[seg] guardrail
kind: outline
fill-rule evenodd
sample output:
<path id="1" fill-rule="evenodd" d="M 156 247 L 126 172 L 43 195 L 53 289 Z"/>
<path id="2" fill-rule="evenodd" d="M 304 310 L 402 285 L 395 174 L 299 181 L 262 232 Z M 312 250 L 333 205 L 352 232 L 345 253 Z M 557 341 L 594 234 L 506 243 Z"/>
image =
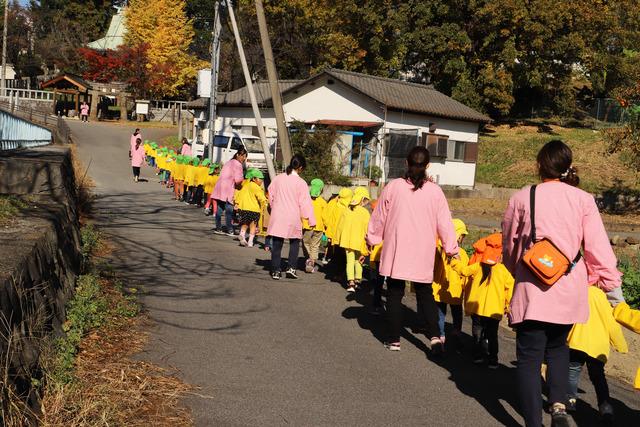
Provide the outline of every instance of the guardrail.
<path id="1" fill-rule="evenodd" d="M 0 110 L 2 110 L 23 119 L 51 130 L 53 137 L 53 143 L 66 144 L 72 143 L 70 127 L 61 117 L 52 116 L 48 113 L 42 112 L 29 107 L 23 107 L 0 99 Z"/>
<path id="2" fill-rule="evenodd" d="M 5 98 L 29 99 L 32 100 L 48 101 L 53 102 L 54 98 L 54 92 L 50 91 L 36 90 L 29 89 L 11 88 L 5 88 L 4 93 L 0 92 L 0 99 Z"/>

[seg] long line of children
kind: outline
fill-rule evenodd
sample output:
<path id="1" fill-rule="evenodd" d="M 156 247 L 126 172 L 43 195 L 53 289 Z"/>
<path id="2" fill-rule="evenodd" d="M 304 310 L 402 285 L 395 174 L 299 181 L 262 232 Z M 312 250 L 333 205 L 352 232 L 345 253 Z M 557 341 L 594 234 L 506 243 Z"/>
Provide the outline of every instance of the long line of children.
<path id="1" fill-rule="evenodd" d="M 433 295 L 439 309 L 439 327 L 442 343 L 447 339 L 449 349 L 460 351 L 463 313 L 471 317 L 473 342 L 472 357 L 474 363 L 486 365 L 490 369 L 498 369 L 498 334 L 501 321 L 508 310 L 514 284 L 513 277 L 502 263 L 502 234 L 496 233 L 480 239 L 473 244 L 473 253 L 471 257 L 461 248 L 459 258 L 449 258 L 438 244 L 434 272 Z M 313 227 L 303 220 L 303 249 L 306 273 L 314 273 L 323 265 L 333 265 L 336 276 L 346 275 L 346 292 L 355 293 L 363 280 L 363 268 L 368 262 L 373 299 L 371 314 L 383 313 L 382 294 L 385 279 L 377 274 L 377 265 L 382 246 L 368 247 L 365 240 L 371 212 L 376 203 L 366 187 L 342 188 L 327 201 L 322 197 L 324 182 L 316 178 L 311 181 L 309 189 L 317 225 Z M 583 365 L 587 366 L 589 377 L 595 387 L 600 413 L 603 419 L 611 421 L 613 414 L 604 368 L 608 358 L 610 345 L 620 352 L 627 352 L 627 346 L 620 325 L 640 334 L 640 311 L 632 309 L 619 298 L 610 298 L 594 284 L 589 291 L 590 317 L 588 323 L 575 325 L 568 337 L 571 354 L 568 410 L 575 410 L 579 377 Z M 180 154 L 147 140 L 143 146 L 151 164 L 156 165 L 162 186 L 173 187 L 175 199 L 203 207 L 208 215 L 216 209 L 215 202 L 210 196 L 216 184 L 220 166 L 198 158 Z M 263 187 L 263 173 L 256 169 L 247 169 L 245 179 L 235 194 L 236 221 L 240 228 L 239 240 L 241 246 L 252 247 L 256 244 L 255 237 L 265 229 L 268 218 L 268 200 Z M 467 227 L 461 219 L 454 219 L 453 223 L 460 247 L 468 234 Z M 451 312 L 452 326 L 449 336 L 445 337 L 445 319 L 448 308 Z M 640 390 L 640 367 L 634 386 Z M 269 248 L 268 237 L 264 248 Z M 327 250 L 321 251 L 323 243 Z"/>

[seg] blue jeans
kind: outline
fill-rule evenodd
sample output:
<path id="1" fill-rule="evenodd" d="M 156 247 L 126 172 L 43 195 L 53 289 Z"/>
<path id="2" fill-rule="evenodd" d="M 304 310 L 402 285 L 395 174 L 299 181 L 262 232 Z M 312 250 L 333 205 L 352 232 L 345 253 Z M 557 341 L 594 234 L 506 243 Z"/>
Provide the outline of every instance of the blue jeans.
<path id="1" fill-rule="evenodd" d="M 226 229 L 227 232 L 233 232 L 232 220 L 234 209 L 233 203 L 219 200 L 216 199 L 217 205 L 217 209 L 215 217 L 216 227 L 220 231 L 222 224 L 222 215 L 224 210 L 225 215 L 225 219 Z"/>
<path id="2" fill-rule="evenodd" d="M 462 310 L 462 305 L 450 305 L 451 309 L 451 314 L 453 322 L 453 330 L 459 332 L 461 331 L 462 327 L 462 317 L 463 319 Z M 449 304 L 439 302 L 441 303 L 437 303 L 439 311 L 439 327 L 442 335 L 444 335 L 445 319 L 447 311 L 447 305 Z"/>

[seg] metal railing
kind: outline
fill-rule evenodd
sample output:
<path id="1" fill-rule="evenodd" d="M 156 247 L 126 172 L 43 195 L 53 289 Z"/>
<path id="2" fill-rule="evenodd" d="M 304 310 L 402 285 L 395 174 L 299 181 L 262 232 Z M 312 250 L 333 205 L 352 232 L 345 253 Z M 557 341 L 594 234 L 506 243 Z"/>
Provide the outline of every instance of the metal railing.
<path id="1" fill-rule="evenodd" d="M 49 101 L 53 102 L 54 96 L 54 92 L 50 91 L 38 90 L 27 89 L 13 88 L 5 88 L 3 92 L 0 89 L 0 99 L 9 99 L 13 98 L 22 99 L 38 100 L 43 101 Z"/>
<path id="2" fill-rule="evenodd" d="M 149 104 L 150 109 L 168 110 L 175 109 L 183 110 L 187 110 L 186 103 L 187 105 L 187 101 L 183 101 L 161 100 L 150 100 L 150 106 Z"/>
<path id="3" fill-rule="evenodd" d="M 60 116 L 52 116 L 51 114 L 34 109 L 30 107 L 25 107 L 0 99 L 0 110 L 7 112 L 25 120 L 44 127 L 48 129 L 52 132 L 54 143 L 64 144 L 68 144 L 72 142 L 70 129 L 67 123 Z"/>

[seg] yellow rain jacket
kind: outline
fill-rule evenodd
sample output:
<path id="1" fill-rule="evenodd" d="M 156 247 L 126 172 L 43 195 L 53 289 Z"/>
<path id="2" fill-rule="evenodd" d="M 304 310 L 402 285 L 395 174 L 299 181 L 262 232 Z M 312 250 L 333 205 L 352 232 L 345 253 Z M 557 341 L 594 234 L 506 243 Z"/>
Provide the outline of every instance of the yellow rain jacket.
<path id="1" fill-rule="evenodd" d="M 575 324 L 569 334 L 567 341 L 571 349 L 582 351 L 591 357 L 606 363 L 609 357 L 610 351 L 610 343 L 618 351 L 622 353 L 628 353 L 628 347 L 620 326 L 616 321 L 613 315 L 613 309 L 608 301 L 605 293 L 600 289 L 595 286 L 590 286 L 588 290 L 588 298 L 590 315 L 587 323 L 581 324 Z"/>
<path id="2" fill-rule="evenodd" d="M 480 283 L 482 279 L 482 264 L 478 263 L 466 266 L 461 261 L 456 259 L 452 259 L 451 264 L 452 269 L 463 276 L 471 278 L 467 284 L 465 291 L 464 305 L 466 314 L 470 315 L 474 314 L 501 320 L 511 300 L 514 284 L 514 279 L 505 266 L 501 262 L 493 266 L 490 278 L 483 283 Z"/>
<path id="3" fill-rule="evenodd" d="M 369 255 L 365 238 L 370 218 L 370 214 L 368 210 L 362 206 L 356 206 L 352 209 L 347 207 L 338 224 L 336 236 L 336 242 L 341 247 L 346 249 L 360 252 L 363 255 Z"/>
<path id="4" fill-rule="evenodd" d="M 332 240 L 334 236 L 335 232 L 335 228 L 331 224 L 331 220 L 333 216 L 333 213 L 337 206 L 339 198 L 335 197 L 328 202 L 323 212 L 322 221 L 325 227 L 325 234 L 328 239 Z"/>
<path id="5" fill-rule="evenodd" d="M 186 169 L 185 170 L 185 166 L 187 165 L 181 164 L 176 161 L 175 164 L 173 173 L 174 177 L 174 181 L 184 181 Z"/>
<path id="6" fill-rule="evenodd" d="M 238 207 L 238 209 L 248 211 L 261 213 L 262 207 L 267 204 L 267 199 L 263 188 L 252 180 L 244 179 L 241 189 L 235 192 L 235 203 Z"/>
<path id="7" fill-rule="evenodd" d="M 624 303 L 620 303 L 614 308 L 613 313 L 615 319 L 622 325 L 634 332 L 640 334 L 640 310 L 631 309 L 628 304 Z M 634 386 L 636 389 L 640 389 L 640 366 L 637 371 Z"/>
<path id="8" fill-rule="evenodd" d="M 326 216 L 322 218 L 326 229 L 325 233 L 328 239 L 331 239 L 332 244 L 339 244 L 340 236 L 338 236 L 338 224 L 344 212 L 349 208 L 349 204 L 353 196 L 352 190 L 348 188 L 342 188 L 337 198 L 333 199 L 336 201 L 331 208 L 325 210 Z"/>
<path id="9" fill-rule="evenodd" d="M 380 260 L 383 244 L 384 243 L 380 243 L 380 244 L 374 246 L 371 250 L 370 254 L 369 254 L 371 263 L 372 262 L 379 262 Z"/>
<path id="10" fill-rule="evenodd" d="M 207 175 L 207 176 L 204 182 L 204 193 L 211 195 L 220 176 L 216 175 Z"/>
<path id="11" fill-rule="evenodd" d="M 465 286 L 468 279 L 458 273 L 452 268 L 447 256 L 441 248 L 439 243 L 436 253 L 433 284 L 432 284 L 434 299 L 438 302 L 454 305 L 458 305 L 462 304 L 462 297 Z M 460 248 L 459 254 L 460 258 L 459 262 L 464 266 L 468 265 L 469 261 L 469 257 L 464 249 Z"/>
<path id="12" fill-rule="evenodd" d="M 192 165 L 186 165 L 186 170 L 185 174 L 184 181 L 186 185 L 191 186 L 197 185 L 196 182 L 197 167 L 196 167 Z"/>
<path id="13" fill-rule="evenodd" d="M 316 219 L 316 225 L 313 229 L 316 231 L 325 231 L 325 227 L 323 219 L 324 212 L 328 204 L 322 197 L 323 196 L 319 196 L 312 200 L 313 209 L 314 211 L 314 215 Z M 308 219 L 303 219 L 303 230 L 310 230 L 311 228 L 308 223 Z"/>
<path id="14" fill-rule="evenodd" d="M 203 187 L 208 176 L 209 168 L 208 166 L 198 166 L 196 169 L 195 182 L 194 186 L 200 186 L 201 184 Z"/>

